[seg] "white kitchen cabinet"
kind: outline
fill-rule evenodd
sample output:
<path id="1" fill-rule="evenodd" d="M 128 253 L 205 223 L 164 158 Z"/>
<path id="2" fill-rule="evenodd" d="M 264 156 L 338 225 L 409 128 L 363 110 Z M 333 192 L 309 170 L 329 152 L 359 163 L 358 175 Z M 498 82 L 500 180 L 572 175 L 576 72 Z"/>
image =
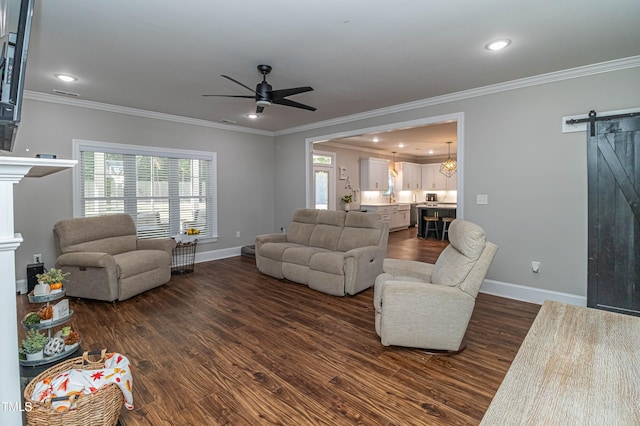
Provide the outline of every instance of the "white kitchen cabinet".
<path id="1" fill-rule="evenodd" d="M 447 190 L 457 190 L 457 172 L 447 179 Z"/>
<path id="2" fill-rule="evenodd" d="M 422 166 L 419 164 L 404 162 L 401 163 L 401 170 L 395 181 L 395 190 L 418 190 L 422 188 Z"/>
<path id="3" fill-rule="evenodd" d="M 392 206 L 391 215 L 390 230 L 395 231 L 393 230 L 405 229 L 409 227 L 410 223 L 410 204 L 400 204 Z"/>
<path id="4" fill-rule="evenodd" d="M 393 215 L 392 210 L 392 206 L 390 205 L 383 206 L 361 205 L 361 210 L 366 211 L 370 213 L 379 213 L 381 216 L 383 221 L 387 222 L 389 224 L 389 228 L 391 228 L 391 223 Z"/>
<path id="5" fill-rule="evenodd" d="M 391 231 L 408 228 L 410 223 L 410 214 L 411 204 L 389 204 L 387 205 L 361 205 L 361 210 L 373 213 L 379 213 L 384 221 L 388 224 L 390 232 Z"/>
<path id="6" fill-rule="evenodd" d="M 435 163 L 431 164 L 422 164 L 422 189 L 426 191 L 433 190 L 457 190 L 457 173 L 455 173 L 450 178 L 440 172 L 440 163 Z"/>
<path id="7" fill-rule="evenodd" d="M 360 182 L 361 190 L 370 191 L 387 191 L 389 188 L 389 161 L 384 159 L 374 158 L 364 158 L 360 160 Z"/>

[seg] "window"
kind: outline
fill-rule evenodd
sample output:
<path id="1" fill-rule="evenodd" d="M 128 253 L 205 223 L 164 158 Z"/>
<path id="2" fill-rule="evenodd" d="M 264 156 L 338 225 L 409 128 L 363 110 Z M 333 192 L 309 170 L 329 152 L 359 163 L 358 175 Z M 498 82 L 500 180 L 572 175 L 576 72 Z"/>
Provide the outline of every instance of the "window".
<path id="1" fill-rule="evenodd" d="M 87 217 L 118 213 L 128 213 L 135 221 L 139 238 L 156 238 L 173 236 L 186 229 L 195 228 L 200 231 L 199 239 L 217 238 L 216 165 L 216 154 L 207 152 L 168 149 L 85 141 L 74 141 L 74 158 L 79 160 L 74 177 L 74 217 Z"/>

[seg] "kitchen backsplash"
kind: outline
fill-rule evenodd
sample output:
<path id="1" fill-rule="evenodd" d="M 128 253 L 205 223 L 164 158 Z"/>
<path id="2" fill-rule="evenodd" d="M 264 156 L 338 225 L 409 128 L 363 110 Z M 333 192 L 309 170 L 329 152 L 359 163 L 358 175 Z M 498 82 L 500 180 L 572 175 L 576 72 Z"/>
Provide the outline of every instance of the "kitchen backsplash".
<path id="1" fill-rule="evenodd" d="M 394 202 L 401 203 L 421 203 L 426 201 L 426 193 L 436 193 L 438 202 L 444 202 L 453 203 L 457 202 L 457 191 L 453 190 L 451 191 L 400 191 L 395 194 L 395 200 L 391 200 L 390 195 L 383 195 L 383 193 L 379 191 L 361 191 L 361 199 L 359 200 L 359 204 L 373 204 Z"/>

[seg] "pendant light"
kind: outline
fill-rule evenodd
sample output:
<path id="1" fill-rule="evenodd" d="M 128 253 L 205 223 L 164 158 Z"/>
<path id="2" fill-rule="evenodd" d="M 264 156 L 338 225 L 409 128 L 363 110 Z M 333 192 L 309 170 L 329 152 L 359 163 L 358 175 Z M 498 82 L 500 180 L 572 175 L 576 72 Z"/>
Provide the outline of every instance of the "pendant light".
<path id="1" fill-rule="evenodd" d="M 397 177 L 399 173 L 398 172 L 396 169 L 395 164 L 395 156 L 396 152 L 394 150 L 393 155 L 393 166 L 390 172 L 390 175 L 395 178 L 396 177 Z"/>
<path id="2" fill-rule="evenodd" d="M 448 159 L 441 164 L 440 168 L 440 172 L 448 177 L 451 177 L 457 170 L 457 164 L 456 160 L 451 159 L 450 150 L 450 146 L 452 142 L 448 141 L 450 142 L 447 142 L 448 146 Z"/>

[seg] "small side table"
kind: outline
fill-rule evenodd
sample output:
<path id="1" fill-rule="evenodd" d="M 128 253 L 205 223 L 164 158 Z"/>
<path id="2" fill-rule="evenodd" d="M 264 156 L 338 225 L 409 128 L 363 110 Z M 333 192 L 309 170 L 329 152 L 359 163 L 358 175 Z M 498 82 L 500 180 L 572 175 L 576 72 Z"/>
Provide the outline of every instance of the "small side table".
<path id="1" fill-rule="evenodd" d="M 176 241 L 176 246 L 172 252 L 172 265 L 171 272 L 173 275 L 177 275 L 191 273 L 194 271 L 195 257 L 197 243 L 197 239 L 186 241 Z"/>

